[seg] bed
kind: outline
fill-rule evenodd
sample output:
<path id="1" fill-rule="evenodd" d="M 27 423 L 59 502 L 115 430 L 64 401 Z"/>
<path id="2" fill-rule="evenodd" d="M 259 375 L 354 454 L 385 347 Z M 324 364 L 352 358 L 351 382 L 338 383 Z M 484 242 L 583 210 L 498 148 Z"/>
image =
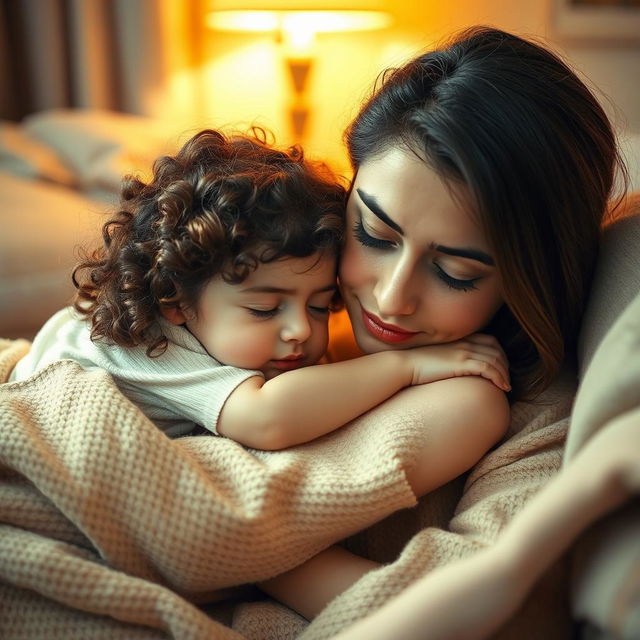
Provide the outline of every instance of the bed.
<path id="1" fill-rule="evenodd" d="M 74 291 L 70 277 L 79 247 L 93 245 L 103 221 L 116 205 L 121 175 L 131 172 L 147 174 L 155 157 L 176 148 L 181 132 L 176 127 L 151 119 L 108 111 L 59 109 L 41 112 L 28 117 L 20 123 L 0 121 L 0 335 L 6 338 L 31 338 L 47 318 L 69 301 Z"/>

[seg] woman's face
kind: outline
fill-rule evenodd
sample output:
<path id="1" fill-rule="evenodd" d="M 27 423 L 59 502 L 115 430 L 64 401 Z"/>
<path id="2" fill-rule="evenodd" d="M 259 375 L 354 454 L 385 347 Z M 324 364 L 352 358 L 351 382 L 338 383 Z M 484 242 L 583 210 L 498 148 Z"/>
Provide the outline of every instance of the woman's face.
<path id="1" fill-rule="evenodd" d="M 465 190 L 454 183 L 446 183 L 429 166 L 408 150 L 395 148 L 362 164 L 358 171 L 347 208 L 347 238 L 340 268 L 340 283 L 358 344 L 366 353 L 454 341 L 484 328 L 502 304 L 500 277 L 483 232 L 464 208 Z"/>

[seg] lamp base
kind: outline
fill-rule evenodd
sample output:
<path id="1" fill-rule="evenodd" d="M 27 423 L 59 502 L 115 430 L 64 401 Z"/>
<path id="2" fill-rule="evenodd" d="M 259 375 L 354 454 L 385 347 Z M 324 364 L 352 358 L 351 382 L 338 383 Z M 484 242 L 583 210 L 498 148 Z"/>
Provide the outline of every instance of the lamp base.
<path id="1" fill-rule="evenodd" d="M 297 144 L 303 140 L 309 118 L 309 110 L 305 107 L 301 105 L 296 105 L 291 108 L 289 112 L 292 132 L 294 140 Z"/>
<path id="2" fill-rule="evenodd" d="M 306 93 L 306 89 L 312 66 L 312 58 L 292 58 L 286 60 L 287 67 L 292 81 L 294 98 L 293 106 L 289 109 L 292 132 L 295 143 L 303 141 L 305 131 L 309 118 L 309 110 L 307 106 Z"/>

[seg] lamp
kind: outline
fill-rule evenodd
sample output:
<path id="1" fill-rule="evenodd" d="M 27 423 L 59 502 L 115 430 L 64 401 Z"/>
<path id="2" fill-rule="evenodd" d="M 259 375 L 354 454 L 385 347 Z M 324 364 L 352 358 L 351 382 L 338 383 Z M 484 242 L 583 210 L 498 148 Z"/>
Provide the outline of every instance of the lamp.
<path id="1" fill-rule="evenodd" d="M 391 14 L 381 9 L 381 0 L 351 0 L 341 5 L 321 0 L 254 0 L 247 3 L 239 0 L 214 0 L 206 18 L 207 26 L 215 30 L 245 32 L 269 32 L 274 34 L 277 42 L 281 44 L 286 65 L 292 82 L 293 100 L 289 112 L 294 140 L 302 141 L 309 116 L 309 109 L 306 95 L 308 80 L 313 64 L 313 52 L 316 35 L 321 33 L 358 31 L 388 28 L 392 21 Z"/>

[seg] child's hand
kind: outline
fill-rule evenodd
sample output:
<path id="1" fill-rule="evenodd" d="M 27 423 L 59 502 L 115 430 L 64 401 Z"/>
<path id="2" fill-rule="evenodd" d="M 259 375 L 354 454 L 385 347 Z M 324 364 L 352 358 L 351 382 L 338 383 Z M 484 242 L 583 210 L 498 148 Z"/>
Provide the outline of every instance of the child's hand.
<path id="1" fill-rule="evenodd" d="M 509 371 L 507 359 L 497 340 L 491 335 L 476 333 L 458 341 L 444 344 L 433 345 L 408 349 L 402 352 L 410 361 L 413 371 L 412 385 L 423 384 L 447 378 L 471 375 L 478 375 L 491 381 L 499 388 L 504 391 L 510 391 L 509 376 Z"/>

